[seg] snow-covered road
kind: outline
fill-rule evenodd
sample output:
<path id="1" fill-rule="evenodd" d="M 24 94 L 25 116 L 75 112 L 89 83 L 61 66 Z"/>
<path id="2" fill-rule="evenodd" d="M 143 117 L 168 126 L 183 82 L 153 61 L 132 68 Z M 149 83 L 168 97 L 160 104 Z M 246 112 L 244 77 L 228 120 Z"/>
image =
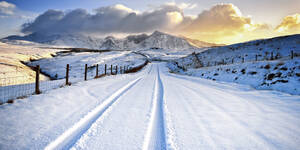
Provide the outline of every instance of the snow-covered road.
<path id="1" fill-rule="evenodd" d="M 272 91 L 257 91 L 247 86 L 217 82 L 193 77 L 170 74 L 163 63 L 150 63 L 144 70 L 136 74 L 111 76 L 79 83 L 69 87 L 53 90 L 43 94 L 16 101 L 14 104 L 7 104 L 0 106 L 0 149 L 131 149 L 243 149 L 299 149 L 300 144 L 300 97 Z"/>

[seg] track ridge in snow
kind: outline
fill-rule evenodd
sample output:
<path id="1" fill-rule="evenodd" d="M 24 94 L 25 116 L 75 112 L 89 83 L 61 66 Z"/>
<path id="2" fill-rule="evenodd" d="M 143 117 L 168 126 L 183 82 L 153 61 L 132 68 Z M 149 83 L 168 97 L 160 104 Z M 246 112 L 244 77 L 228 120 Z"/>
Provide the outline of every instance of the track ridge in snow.
<path id="1" fill-rule="evenodd" d="M 141 76 L 140 78 L 134 80 L 130 82 L 115 92 L 110 96 L 101 104 L 91 111 L 71 127 L 53 141 L 48 144 L 45 148 L 45 150 L 60 149 L 69 149 L 81 136 L 83 134 L 87 131 L 96 120 L 100 118 L 105 111 L 123 95 L 137 83 L 141 80 Z"/>
<path id="2" fill-rule="evenodd" d="M 166 131 L 165 124 L 164 109 L 163 104 L 164 106 L 163 100 L 163 96 L 164 90 L 163 92 L 163 87 L 159 72 L 159 68 L 157 66 L 157 76 L 155 80 L 155 84 L 153 96 L 153 100 L 151 108 L 151 113 L 149 123 L 143 145 L 143 150 L 156 150 L 165 149 L 167 148 L 166 141 Z"/>

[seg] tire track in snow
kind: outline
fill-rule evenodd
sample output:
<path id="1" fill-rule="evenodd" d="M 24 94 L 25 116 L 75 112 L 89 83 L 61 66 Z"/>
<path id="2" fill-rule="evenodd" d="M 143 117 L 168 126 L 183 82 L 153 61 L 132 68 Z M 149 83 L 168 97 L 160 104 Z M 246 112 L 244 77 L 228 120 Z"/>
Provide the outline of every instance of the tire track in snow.
<path id="1" fill-rule="evenodd" d="M 184 106 L 182 107 L 185 111 L 183 112 L 187 112 L 188 115 L 186 116 L 190 116 L 189 118 L 194 121 L 192 122 L 200 129 L 203 136 L 203 139 L 201 140 L 205 140 L 205 142 L 209 148 L 207 147 L 209 149 L 221 149 L 217 147 L 216 141 L 212 138 L 210 134 L 211 130 L 204 126 L 205 122 L 197 117 L 196 116 L 195 114 L 197 114 L 196 108 L 194 108 L 194 105 L 191 105 L 188 100 L 187 98 L 182 95 L 178 95 L 179 97 L 180 98 L 176 100 L 181 103 L 179 104 L 183 104 L 179 106 Z M 173 92 L 177 92 L 180 93 L 180 89 L 175 89 L 177 90 Z M 175 85 L 178 83 L 175 83 L 174 86 L 182 87 L 181 86 L 183 85 Z M 200 108 L 197 105 L 198 109 Z"/>
<path id="2" fill-rule="evenodd" d="M 153 96 L 153 100 L 151 108 L 151 112 L 149 124 L 144 141 L 143 148 L 143 150 L 156 150 L 167 149 L 166 141 L 166 131 L 164 111 L 163 93 L 164 93 L 163 89 L 163 85 L 160 76 L 159 69 L 156 64 L 157 70 L 157 76 L 155 80 L 155 84 Z"/>
<path id="3" fill-rule="evenodd" d="M 127 84 L 123 87 L 118 90 L 105 100 L 104 100 L 102 104 L 101 104 L 91 111 L 70 128 L 67 130 L 53 141 L 48 144 L 45 148 L 45 150 L 60 149 L 69 149 L 91 126 L 95 121 L 101 117 L 103 113 L 123 95 L 141 80 L 141 77 Z"/>

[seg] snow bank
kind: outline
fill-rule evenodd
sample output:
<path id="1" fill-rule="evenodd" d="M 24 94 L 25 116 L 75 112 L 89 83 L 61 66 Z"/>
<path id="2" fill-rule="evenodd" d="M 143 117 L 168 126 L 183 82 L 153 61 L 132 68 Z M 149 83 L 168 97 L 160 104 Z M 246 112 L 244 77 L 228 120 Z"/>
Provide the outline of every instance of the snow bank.
<path id="1" fill-rule="evenodd" d="M 224 65 L 209 67 L 197 68 L 199 69 L 191 68 L 187 69 L 187 71 L 182 71 L 182 69 L 177 68 L 175 64 L 169 64 L 169 66 L 173 72 L 176 72 L 182 74 L 200 77 L 203 78 L 220 81 L 233 82 L 237 83 L 250 85 L 257 89 L 270 89 L 285 92 L 287 93 L 300 95 L 300 89 L 296 87 L 300 87 L 300 60 L 295 60 L 283 61 L 278 60 L 274 61 L 250 62 L 245 63 L 241 63 L 228 65 Z"/>
<path id="2" fill-rule="evenodd" d="M 257 89 L 271 89 L 289 93 L 292 94 L 300 94 L 300 88 L 296 88 L 300 86 L 300 61 L 298 56 L 300 56 L 300 34 L 263 40 L 259 40 L 227 46 L 208 49 L 200 53 L 194 53 L 186 57 L 175 60 L 169 64 L 169 68 L 173 72 L 215 80 L 222 81 L 232 82 L 250 85 Z M 294 59 L 290 59 L 293 52 Z"/>

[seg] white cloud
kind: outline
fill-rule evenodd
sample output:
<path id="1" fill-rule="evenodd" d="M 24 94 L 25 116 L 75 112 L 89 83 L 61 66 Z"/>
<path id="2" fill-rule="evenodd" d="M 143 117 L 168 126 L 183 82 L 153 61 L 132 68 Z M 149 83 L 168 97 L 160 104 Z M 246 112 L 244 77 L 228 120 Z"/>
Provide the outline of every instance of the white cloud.
<path id="1" fill-rule="evenodd" d="M 14 10 L 15 12 L 16 6 L 14 4 L 6 2 L 7 1 L 1 1 L 0 4 L 0 17 L 6 17 L 14 15 Z"/>

